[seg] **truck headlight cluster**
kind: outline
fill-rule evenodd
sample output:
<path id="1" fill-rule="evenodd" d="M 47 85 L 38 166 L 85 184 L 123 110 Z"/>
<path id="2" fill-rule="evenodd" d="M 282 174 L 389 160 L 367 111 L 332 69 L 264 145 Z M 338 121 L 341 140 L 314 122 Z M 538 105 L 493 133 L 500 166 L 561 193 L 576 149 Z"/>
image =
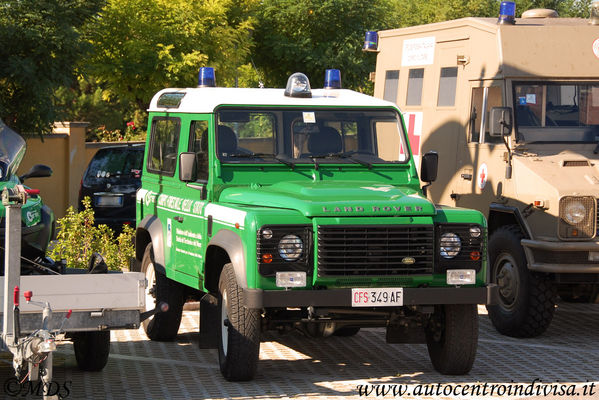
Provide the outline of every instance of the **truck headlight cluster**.
<path id="1" fill-rule="evenodd" d="M 257 232 L 257 260 L 259 271 L 262 276 L 269 276 L 274 277 L 277 272 L 298 272 L 302 271 L 309 274 L 313 265 L 311 257 L 312 251 L 313 229 L 311 225 L 270 225 L 262 226 Z"/>
<path id="2" fill-rule="evenodd" d="M 591 196 L 565 196 L 560 199 L 559 206 L 558 236 L 563 239 L 586 239 L 595 237 L 596 233 L 596 214 L 597 200 Z"/>
<path id="3" fill-rule="evenodd" d="M 479 224 L 447 223 L 442 224 L 437 224 L 435 228 L 436 246 L 436 258 L 438 262 L 435 267 L 435 273 L 447 273 L 451 270 L 456 270 L 459 272 L 469 270 L 473 270 L 475 275 L 481 269 L 487 257 L 486 241 L 486 228 Z M 452 275 L 452 282 L 456 281 Z M 461 281 L 463 278 L 455 278 Z"/>

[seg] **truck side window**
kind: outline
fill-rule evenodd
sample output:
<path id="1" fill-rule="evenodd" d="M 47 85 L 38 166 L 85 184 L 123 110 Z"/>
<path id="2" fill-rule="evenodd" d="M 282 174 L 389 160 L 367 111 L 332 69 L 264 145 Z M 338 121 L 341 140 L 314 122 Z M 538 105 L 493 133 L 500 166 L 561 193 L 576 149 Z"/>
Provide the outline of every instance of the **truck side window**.
<path id="1" fill-rule="evenodd" d="M 208 181 L 208 122 L 206 121 L 192 121 L 190 127 L 190 136 L 189 151 L 196 153 L 196 160 L 197 164 L 196 173 L 196 180 L 201 181 Z"/>
<path id="2" fill-rule="evenodd" d="M 388 70 L 385 74 L 385 81 L 383 99 L 392 102 L 397 102 L 398 87 L 399 81 L 399 70 Z"/>
<path id="3" fill-rule="evenodd" d="M 407 92 L 406 105 L 411 106 L 420 106 L 422 99 L 423 79 L 424 71 L 423 67 L 418 69 L 410 69 L 409 71 Z"/>
<path id="4" fill-rule="evenodd" d="M 152 121 L 151 135 L 149 145 L 149 155 L 147 163 L 147 170 L 151 172 L 157 173 L 162 175 L 173 176 L 175 171 L 177 161 L 180 126 L 180 118 L 159 117 L 155 117 Z"/>
<path id="5" fill-rule="evenodd" d="M 502 106 L 502 91 L 500 86 L 492 86 L 487 88 L 480 87 L 472 89 L 472 94 L 470 116 L 469 122 L 470 142 L 480 142 L 481 121 L 484 118 L 483 122 L 485 131 L 484 139 L 484 143 L 502 143 L 502 137 L 491 137 L 489 134 L 489 114 L 492 107 L 498 107 Z M 486 99 L 486 106 L 483 111 L 483 103 L 484 105 Z"/>
<path id="6" fill-rule="evenodd" d="M 456 90 L 457 82 L 457 77 L 458 67 L 447 67 L 445 68 L 441 68 L 439 86 L 438 99 L 437 106 L 441 107 L 444 106 L 451 106 L 451 107 L 455 105 Z"/>

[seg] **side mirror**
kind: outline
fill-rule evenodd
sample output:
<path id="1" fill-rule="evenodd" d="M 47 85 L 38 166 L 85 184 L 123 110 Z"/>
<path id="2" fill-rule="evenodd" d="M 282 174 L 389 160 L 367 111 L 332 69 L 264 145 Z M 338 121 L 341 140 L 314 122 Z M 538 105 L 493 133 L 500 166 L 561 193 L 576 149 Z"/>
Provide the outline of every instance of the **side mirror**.
<path id="1" fill-rule="evenodd" d="M 512 119 L 513 121 L 512 113 L 512 109 L 509 107 L 493 107 L 490 112 L 490 136 L 495 137 L 506 137 L 511 135 L 512 127 Z"/>
<path id="2" fill-rule="evenodd" d="M 434 151 L 430 151 L 422 156 L 421 163 L 420 173 L 421 177 L 421 181 L 430 183 L 436 180 L 437 176 L 438 168 L 438 153 Z"/>
<path id="3" fill-rule="evenodd" d="M 184 182 L 192 182 L 196 180 L 196 153 L 192 152 L 183 152 L 179 154 L 179 179 Z"/>
<path id="4" fill-rule="evenodd" d="M 26 173 L 20 176 L 19 178 L 22 182 L 27 179 L 31 178 L 50 177 L 53 173 L 52 169 L 48 166 L 41 164 L 36 164 Z"/>

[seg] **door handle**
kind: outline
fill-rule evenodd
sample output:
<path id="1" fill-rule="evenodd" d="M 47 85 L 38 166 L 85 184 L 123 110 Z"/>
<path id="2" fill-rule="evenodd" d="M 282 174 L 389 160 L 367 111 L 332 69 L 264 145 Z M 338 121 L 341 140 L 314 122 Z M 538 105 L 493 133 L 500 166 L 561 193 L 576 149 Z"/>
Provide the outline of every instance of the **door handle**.
<path id="1" fill-rule="evenodd" d="M 461 176 L 462 179 L 471 181 L 472 179 L 472 174 L 466 173 L 462 173 Z"/>
<path id="2" fill-rule="evenodd" d="M 177 216 L 173 218 L 175 219 L 174 220 L 180 223 L 183 222 L 183 217 Z"/>

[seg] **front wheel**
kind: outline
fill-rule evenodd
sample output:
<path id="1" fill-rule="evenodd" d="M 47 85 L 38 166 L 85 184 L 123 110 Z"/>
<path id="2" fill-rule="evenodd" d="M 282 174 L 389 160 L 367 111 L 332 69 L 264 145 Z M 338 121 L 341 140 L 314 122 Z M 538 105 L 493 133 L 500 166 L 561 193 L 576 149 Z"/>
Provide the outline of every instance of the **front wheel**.
<path id="1" fill-rule="evenodd" d="M 554 313 L 556 297 L 556 293 L 554 285 L 542 275 L 533 272 L 528 269 L 524 250 L 521 244 L 522 234 L 517 226 L 511 225 L 498 228 L 491 236 L 489 242 L 489 255 L 492 281 L 499 285 L 499 300 L 497 305 L 487 306 L 489 316 L 497 331 L 502 334 L 514 337 L 534 337 L 543 333 L 551 323 Z"/>
<path id="2" fill-rule="evenodd" d="M 110 350 L 110 331 L 87 331 L 73 334 L 73 341 L 74 351 L 78 368 L 83 371 L 101 371 L 107 363 Z"/>
<path id="3" fill-rule="evenodd" d="M 426 330 L 426 338 L 429 355 L 434 368 L 439 372 L 446 375 L 460 375 L 467 374 L 471 369 L 475 360 L 478 340 L 478 316 L 477 305 L 437 305 Z"/>
<path id="4" fill-rule="evenodd" d="M 245 308 L 242 303 L 242 290 L 237 283 L 233 267 L 230 263 L 225 265 L 221 273 L 219 284 L 218 311 L 220 318 L 220 326 L 218 330 L 219 339 L 218 343 L 220 371 L 227 381 L 247 381 L 253 379 L 256 371 L 259 358 L 260 340 L 260 315 L 259 310 Z"/>
<path id="5" fill-rule="evenodd" d="M 160 341 L 171 341 L 176 338 L 182 317 L 182 312 L 185 298 L 184 293 L 184 288 L 176 282 L 168 278 L 163 274 L 157 271 L 154 266 L 154 255 L 151 242 L 146 248 L 142 260 L 141 271 L 145 274 L 147 282 L 146 295 L 146 311 L 152 310 L 162 302 L 169 304 L 167 312 L 160 312 L 142 322 L 142 325 L 147 335 L 151 340 Z"/>

